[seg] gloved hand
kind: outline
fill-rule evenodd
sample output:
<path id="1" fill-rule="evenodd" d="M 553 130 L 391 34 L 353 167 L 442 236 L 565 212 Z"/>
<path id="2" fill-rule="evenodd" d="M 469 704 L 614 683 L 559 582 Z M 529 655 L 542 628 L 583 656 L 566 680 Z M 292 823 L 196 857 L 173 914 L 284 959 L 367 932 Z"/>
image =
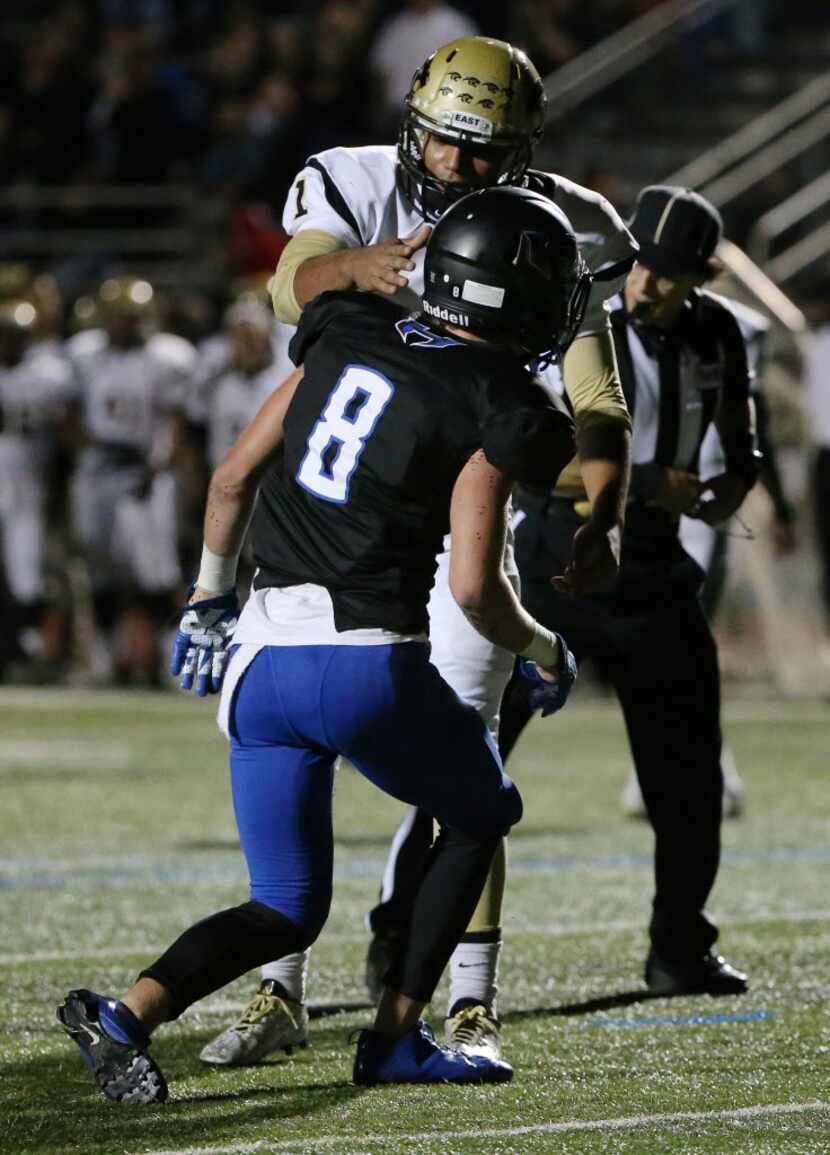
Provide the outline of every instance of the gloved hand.
<path id="1" fill-rule="evenodd" d="M 560 657 L 555 681 L 551 681 L 543 677 L 536 663 L 526 658 L 518 658 L 518 668 L 521 675 L 534 685 L 530 692 L 529 701 L 531 708 L 541 712 L 542 717 L 546 717 L 562 708 L 565 704 L 577 676 L 577 664 L 574 656 L 568 648 L 562 636 L 556 633 L 560 649 Z"/>
<path id="2" fill-rule="evenodd" d="M 219 692 L 225 672 L 232 638 L 239 616 L 238 600 L 235 589 L 218 596 L 187 604 L 183 610 L 171 657 L 170 670 L 175 677 L 181 674 L 181 687 L 187 691 L 193 687 L 194 669 L 196 673 L 196 692 L 198 696 Z M 190 587 L 188 599 L 195 588 Z"/>

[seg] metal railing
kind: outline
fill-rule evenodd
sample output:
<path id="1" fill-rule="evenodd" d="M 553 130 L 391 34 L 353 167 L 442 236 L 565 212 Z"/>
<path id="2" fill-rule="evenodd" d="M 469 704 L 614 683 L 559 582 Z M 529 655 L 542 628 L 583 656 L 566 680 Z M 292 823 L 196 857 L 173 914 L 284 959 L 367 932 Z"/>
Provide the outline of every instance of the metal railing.
<path id="1" fill-rule="evenodd" d="M 830 73 L 825 73 L 705 153 L 665 178 L 665 183 L 694 188 L 722 208 L 830 137 Z M 830 174 L 825 174 L 801 188 L 759 218 L 749 239 L 752 258 L 730 242 L 723 242 L 718 254 L 735 277 L 788 331 L 797 336 L 805 330 L 804 316 L 778 286 L 830 252 L 830 224 L 823 225 L 773 258 L 769 258 L 773 240 L 830 200 Z"/>
<path id="2" fill-rule="evenodd" d="M 662 4 L 629 23 L 561 67 L 545 79 L 545 89 L 548 99 L 547 122 L 557 120 L 654 56 L 669 42 L 676 42 L 678 30 L 689 31 L 705 23 L 723 11 L 736 5 L 739 0 L 666 0 Z"/>
<path id="3" fill-rule="evenodd" d="M 14 217 L 13 221 L 0 227 L 0 253 L 3 259 L 37 258 L 47 255 L 62 259 L 110 254 L 132 258 L 186 258 L 198 252 L 198 231 L 194 226 L 194 193 L 188 185 L 78 185 L 54 186 L 17 183 L 0 188 L 0 215 Z M 129 222 L 129 213 L 135 209 L 166 222 L 139 228 Z M 122 228 L 116 221 L 123 209 L 125 224 Z M 102 227 L 95 227 L 96 213 L 102 221 Z"/>
<path id="4" fill-rule="evenodd" d="M 762 150 L 719 178 L 695 187 L 717 205 L 723 207 L 815 146 L 827 140 L 830 135 L 830 106 L 815 112 L 797 127 L 791 129 L 776 139 L 769 142 Z M 678 184 L 686 183 L 672 178 L 669 183 Z"/>
<path id="5" fill-rule="evenodd" d="M 819 77 L 785 100 L 666 178 L 666 182 L 696 189 L 702 192 L 727 171 L 791 129 L 800 122 L 812 116 L 830 100 L 830 73 Z"/>
<path id="6" fill-rule="evenodd" d="M 827 257 L 830 252 L 830 222 L 827 222 L 768 262 L 765 267 L 767 272 L 777 283 L 782 284 L 790 280 L 809 266 Z"/>
<path id="7" fill-rule="evenodd" d="M 717 255 L 727 271 L 737 280 L 757 303 L 781 326 L 797 339 L 806 331 L 807 326 L 804 314 L 778 286 L 768 273 L 763 270 L 738 246 L 732 242 L 725 239 L 720 242 L 717 251 Z"/>
<path id="8" fill-rule="evenodd" d="M 771 259 L 774 242 L 794 227 L 802 223 L 830 201 L 830 170 L 779 203 L 759 218 L 751 230 L 746 250 L 757 264 L 763 265 Z"/>

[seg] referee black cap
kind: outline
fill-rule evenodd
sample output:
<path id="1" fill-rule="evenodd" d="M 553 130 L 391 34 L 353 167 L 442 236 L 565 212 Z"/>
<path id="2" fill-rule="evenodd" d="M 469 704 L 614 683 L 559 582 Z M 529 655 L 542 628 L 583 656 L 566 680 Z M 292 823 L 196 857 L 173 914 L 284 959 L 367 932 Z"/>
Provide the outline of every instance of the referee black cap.
<path id="1" fill-rule="evenodd" d="M 640 248 L 636 260 L 650 269 L 665 276 L 691 274 L 707 276 L 713 272 L 712 257 L 723 232 L 723 223 L 719 211 L 699 193 L 677 186 L 655 185 L 643 188 L 638 197 L 634 214 L 629 227 Z"/>

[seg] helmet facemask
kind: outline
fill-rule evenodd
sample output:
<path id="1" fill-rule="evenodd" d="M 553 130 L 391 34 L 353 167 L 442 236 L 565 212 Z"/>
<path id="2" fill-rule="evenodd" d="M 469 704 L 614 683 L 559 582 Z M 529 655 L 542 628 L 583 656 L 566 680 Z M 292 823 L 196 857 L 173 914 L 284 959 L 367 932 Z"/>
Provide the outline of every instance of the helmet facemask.
<path id="1" fill-rule="evenodd" d="M 401 122 L 398 141 L 398 170 L 400 187 L 413 208 L 427 221 L 434 222 L 453 204 L 477 188 L 518 184 L 530 163 L 533 148 L 528 141 L 520 141 L 513 145 L 484 143 L 463 132 L 449 134 L 446 129 L 438 126 L 428 127 L 423 118 L 408 109 Z M 473 153 L 497 160 L 498 166 L 487 184 L 475 185 L 460 181 L 452 182 L 439 179 L 428 170 L 424 158 L 424 151 L 429 136 L 454 144 Z"/>

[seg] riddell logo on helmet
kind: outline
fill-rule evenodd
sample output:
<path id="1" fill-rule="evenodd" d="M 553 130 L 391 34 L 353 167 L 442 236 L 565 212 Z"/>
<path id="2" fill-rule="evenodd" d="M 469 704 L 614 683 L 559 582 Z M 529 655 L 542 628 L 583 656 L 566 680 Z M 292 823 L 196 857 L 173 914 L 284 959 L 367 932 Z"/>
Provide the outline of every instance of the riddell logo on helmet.
<path id="1" fill-rule="evenodd" d="M 469 327 L 469 316 L 466 314 L 453 312 L 445 307 L 431 305 L 427 300 L 423 300 L 423 306 L 424 310 L 427 315 L 438 320 L 463 327 Z"/>

